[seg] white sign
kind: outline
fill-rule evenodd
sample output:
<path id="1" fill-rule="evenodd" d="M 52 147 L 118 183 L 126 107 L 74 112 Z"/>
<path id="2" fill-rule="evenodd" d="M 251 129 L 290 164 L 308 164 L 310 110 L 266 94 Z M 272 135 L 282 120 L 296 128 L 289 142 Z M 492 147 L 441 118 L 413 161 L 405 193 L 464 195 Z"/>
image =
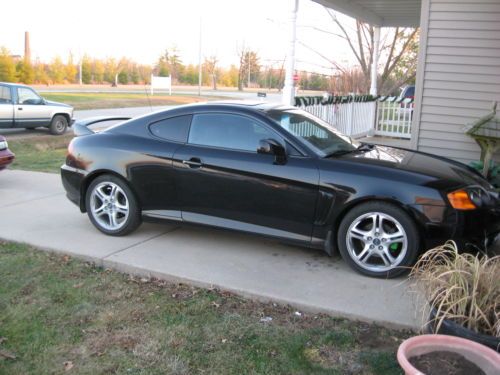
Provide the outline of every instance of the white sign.
<path id="1" fill-rule="evenodd" d="M 167 77 L 162 77 L 151 75 L 151 95 L 155 94 L 154 93 L 154 88 L 161 89 L 168 89 L 170 96 L 172 93 L 171 76 Z"/>

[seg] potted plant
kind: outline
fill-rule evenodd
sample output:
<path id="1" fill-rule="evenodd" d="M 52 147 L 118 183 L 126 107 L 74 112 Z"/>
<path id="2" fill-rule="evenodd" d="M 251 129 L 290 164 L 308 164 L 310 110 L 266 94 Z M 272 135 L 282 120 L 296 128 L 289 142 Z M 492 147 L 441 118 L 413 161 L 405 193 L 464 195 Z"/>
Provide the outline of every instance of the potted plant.
<path id="1" fill-rule="evenodd" d="M 426 324 L 426 330 L 431 333 L 439 333 L 461 337 L 474 341 L 498 351 L 500 350 L 500 256 L 489 257 L 480 253 L 473 255 L 469 253 L 460 254 L 454 241 L 449 241 L 444 245 L 430 250 L 423 255 L 412 269 L 410 276 L 412 283 L 423 296 L 429 305 L 430 311 L 430 316 Z"/>
<path id="2" fill-rule="evenodd" d="M 433 334 L 416 336 L 406 340 L 401 344 L 398 350 L 397 357 L 399 363 L 406 375 L 426 375 L 443 374 L 466 375 L 495 375 L 500 374 L 500 355 L 493 350 L 485 346 L 469 340 L 457 337 L 446 335 Z"/>
<path id="3" fill-rule="evenodd" d="M 466 253 L 460 254 L 455 243 L 449 240 L 445 245 L 430 250 L 423 255 L 412 269 L 410 276 L 411 283 L 429 304 L 430 316 L 426 321 L 425 328 L 430 334 L 413 337 L 402 343 L 398 351 L 398 360 L 406 374 L 500 374 L 500 336 L 500 256 L 490 257 L 482 254 L 474 255 Z"/>

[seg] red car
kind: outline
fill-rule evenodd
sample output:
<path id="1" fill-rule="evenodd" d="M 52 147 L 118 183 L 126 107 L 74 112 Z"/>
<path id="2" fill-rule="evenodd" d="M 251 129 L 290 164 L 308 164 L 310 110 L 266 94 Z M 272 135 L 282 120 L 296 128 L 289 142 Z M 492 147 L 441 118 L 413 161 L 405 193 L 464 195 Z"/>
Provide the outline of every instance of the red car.
<path id="1" fill-rule="evenodd" d="M 8 144 L 6 140 L 3 136 L 0 135 L 0 170 L 4 169 L 14 160 L 15 156 L 8 148 Z"/>

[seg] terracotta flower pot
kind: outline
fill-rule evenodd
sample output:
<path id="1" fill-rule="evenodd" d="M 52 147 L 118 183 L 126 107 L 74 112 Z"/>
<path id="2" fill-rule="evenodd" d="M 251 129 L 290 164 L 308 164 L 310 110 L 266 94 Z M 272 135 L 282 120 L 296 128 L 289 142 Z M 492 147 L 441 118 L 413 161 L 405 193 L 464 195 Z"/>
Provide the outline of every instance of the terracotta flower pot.
<path id="1" fill-rule="evenodd" d="M 425 375 L 417 369 L 409 362 L 409 358 L 420 355 L 436 351 L 444 351 L 453 352 L 462 355 L 466 359 L 479 367 L 487 375 L 496 375 L 500 374 L 500 354 L 485 346 L 466 339 L 447 335 L 431 334 L 433 335 L 422 335 L 413 337 L 404 341 L 399 347 L 397 355 L 398 362 L 407 375 Z"/>

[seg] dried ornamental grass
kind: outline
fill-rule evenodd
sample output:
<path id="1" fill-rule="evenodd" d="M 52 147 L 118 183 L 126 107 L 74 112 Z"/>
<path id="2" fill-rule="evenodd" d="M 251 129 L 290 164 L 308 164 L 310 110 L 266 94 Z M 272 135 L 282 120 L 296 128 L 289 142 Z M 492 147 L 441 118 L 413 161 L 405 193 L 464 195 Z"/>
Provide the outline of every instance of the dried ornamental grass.
<path id="1" fill-rule="evenodd" d="M 467 328 L 479 333 L 500 337 L 500 256 L 490 257 L 479 254 L 475 256 L 467 253 L 459 254 L 456 244 L 452 241 L 448 241 L 445 245 L 440 246 L 426 252 L 413 267 L 410 277 L 413 282 L 419 289 L 436 313 L 436 331 L 438 331 L 444 319 L 451 320 Z"/>

